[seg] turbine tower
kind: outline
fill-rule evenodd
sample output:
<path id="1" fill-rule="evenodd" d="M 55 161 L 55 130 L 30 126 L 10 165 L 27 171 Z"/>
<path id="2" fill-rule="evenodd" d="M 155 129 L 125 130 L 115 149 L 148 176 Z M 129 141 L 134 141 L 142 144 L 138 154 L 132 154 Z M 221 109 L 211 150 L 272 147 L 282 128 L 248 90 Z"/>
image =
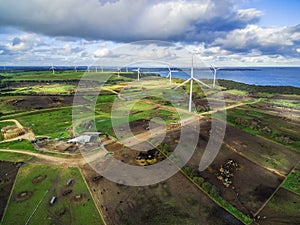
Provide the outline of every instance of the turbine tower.
<path id="1" fill-rule="evenodd" d="M 120 68 L 118 66 L 117 70 L 118 74 L 118 79 L 120 76 Z"/>
<path id="2" fill-rule="evenodd" d="M 74 66 L 75 73 L 76 72 L 78 71 L 76 66 Z"/>
<path id="3" fill-rule="evenodd" d="M 55 69 L 57 69 L 53 66 L 52 66 L 48 69 L 51 70 L 52 70 L 52 74 L 54 75 L 55 73 Z"/>
<path id="4" fill-rule="evenodd" d="M 190 113 L 192 110 L 192 95 L 193 81 L 194 81 L 205 86 L 209 88 L 211 88 L 211 87 L 194 77 L 194 71 L 193 58 L 193 54 L 192 57 L 192 61 L 191 70 L 190 74 L 191 72 L 190 78 L 179 85 L 174 89 L 176 89 L 180 87 L 189 82 L 190 82 L 189 100 L 189 107 L 188 109 Z"/>
<path id="5" fill-rule="evenodd" d="M 218 68 L 211 66 L 213 65 L 210 65 L 210 69 L 213 73 L 213 77 L 214 75 L 213 80 L 213 88 L 215 88 L 216 80 L 216 76 L 217 70 L 220 70 L 222 68 Z"/>

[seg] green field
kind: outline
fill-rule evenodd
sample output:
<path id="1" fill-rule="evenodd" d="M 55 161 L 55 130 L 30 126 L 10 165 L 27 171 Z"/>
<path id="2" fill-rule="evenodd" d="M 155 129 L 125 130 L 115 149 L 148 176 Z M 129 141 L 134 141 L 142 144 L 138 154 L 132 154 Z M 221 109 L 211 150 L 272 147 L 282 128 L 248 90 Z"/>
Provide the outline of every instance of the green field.
<path id="1" fill-rule="evenodd" d="M 13 117 L 17 120 L 25 127 L 31 129 L 35 135 L 47 136 L 53 138 L 61 138 L 66 137 L 70 137 L 69 130 L 71 126 L 72 114 L 72 108 L 64 108 L 62 109 L 58 109 L 50 111 L 32 113 L 28 115 Z"/>
<path id="2" fill-rule="evenodd" d="M 23 162 L 31 159 L 33 158 L 35 158 L 29 155 L 22 154 L 10 152 L 0 152 L 0 160 L 4 161 L 15 162 Z"/>
<path id="3" fill-rule="evenodd" d="M 70 224 L 74 225 L 91 224 L 103 224 L 102 220 L 97 210 L 92 198 L 82 177 L 80 171 L 76 168 L 62 168 L 44 165 L 40 165 L 26 164 L 21 167 L 19 171 L 11 197 L 10 197 L 7 209 L 3 219 L 3 224 L 25 224 L 32 214 L 29 224 Z M 30 192 L 32 195 L 27 199 L 18 200 L 18 194 L 24 191 Z M 33 183 L 34 178 L 41 175 L 46 175 L 47 177 L 38 183 Z M 53 195 L 57 197 L 56 202 L 51 206 L 49 202 Z M 65 185 L 68 179 L 74 179 L 74 183 L 69 186 Z M 63 192 L 70 189 L 73 191 L 68 195 L 62 196 Z M 80 194 L 83 196 L 80 200 L 76 200 L 75 196 Z"/>
<path id="4" fill-rule="evenodd" d="M 48 70 L 50 71 L 36 71 L 26 72 L 6 73 L 2 73 L 1 76 L 4 76 L 3 80 L 6 81 L 12 80 L 15 81 L 40 81 L 59 80 L 79 80 L 85 72 L 81 71 L 77 71 L 79 72 L 71 71 L 56 71 L 55 74 L 52 74 L 52 71 Z"/>
<path id="5" fill-rule="evenodd" d="M 1 73 L 0 75 L 3 76 L 3 81 L 34 81 L 32 82 L 41 81 L 71 81 L 80 80 L 84 74 L 88 74 L 88 76 L 98 76 L 110 74 L 108 75 L 116 74 L 110 78 L 111 81 L 128 81 L 132 80 L 133 76 L 135 79 L 136 77 L 135 73 L 129 72 L 128 73 L 124 72 L 120 73 L 120 77 L 117 76 L 116 73 L 108 72 L 107 71 L 103 72 L 92 72 L 86 73 L 86 71 L 77 71 L 79 72 L 71 71 L 57 71 L 53 75 L 51 70 L 47 71 L 39 71 L 21 72 Z"/>
<path id="6" fill-rule="evenodd" d="M 70 94 L 74 91 L 76 86 L 71 84 L 63 84 L 57 83 L 51 84 L 47 83 L 49 84 L 40 85 L 36 85 L 29 87 L 22 87 L 16 88 L 9 92 L 13 95 L 14 94 L 20 95 L 21 94 L 27 95 L 28 94 L 34 95 L 35 94 L 55 94 L 66 95 Z"/>
<path id="7" fill-rule="evenodd" d="M 20 141 L 16 140 L 17 141 L 13 141 L 0 143 L 0 149 L 5 149 L 22 150 L 34 152 L 36 151 L 33 146 L 28 140 L 24 140 Z"/>

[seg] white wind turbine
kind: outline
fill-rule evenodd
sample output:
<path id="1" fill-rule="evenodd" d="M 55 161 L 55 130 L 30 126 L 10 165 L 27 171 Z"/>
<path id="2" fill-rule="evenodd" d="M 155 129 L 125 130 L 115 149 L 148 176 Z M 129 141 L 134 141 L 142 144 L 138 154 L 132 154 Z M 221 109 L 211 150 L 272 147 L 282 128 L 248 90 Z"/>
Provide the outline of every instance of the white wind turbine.
<path id="1" fill-rule="evenodd" d="M 216 76 L 217 70 L 220 70 L 222 68 L 217 68 L 212 66 L 211 64 L 210 66 L 210 70 L 213 71 L 213 77 L 214 75 L 213 80 L 213 88 L 215 88 L 216 80 Z"/>
<path id="2" fill-rule="evenodd" d="M 75 72 L 78 72 L 77 67 L 75 65 L 74 68 Z"/>
<path id="3" fill-rule="evenodd" d="M 137 72 L 137 79 L 139 82 L 141 74 L 140 69 L 140 67 L 139 66 L 136 70 L 132 70 Z"/>
<path id="4" fill-rule="evenodd" d="M 57 69 L 53 66 L 52 66 L 48 69 L 51 70 L 52 70 L 52 74 L 54 75 L 55 73 L 55 69 Z"/>
<path id="5" fill-rule="evenodd" d="M 188 109 L 190 113 L 192 110 L 192 95 L 193 81 L 194 81 L 205 86 L 209 88 L 211 88 L 211 87 L 194 77 L 194 73 L 193 58 L 193 54 L 192 56 L 192 60 L 191 73 L 190 78 L 179 85 L 174 89 L 176 89 L 180 87 L 181 86 L 182 86 L 187 83 L 190 82 L 190 86 L 189 101 L 189 109 Z"/>
<path id="6" fill-rule="evenodd" d="M 118 77 L 120 77 L 120 68 L 118 67 L 117 69 Z"/>
<path id="7" fill-rule="evenodd" d="M 168 68 L 168 72 L 169 70 L 167 77 L 168 79 L 169 77 L 170 83 L 171 85 L 172 83 L 172 72 L 178 72 L 178 70 L 172 70 L 169 66 Z"/>

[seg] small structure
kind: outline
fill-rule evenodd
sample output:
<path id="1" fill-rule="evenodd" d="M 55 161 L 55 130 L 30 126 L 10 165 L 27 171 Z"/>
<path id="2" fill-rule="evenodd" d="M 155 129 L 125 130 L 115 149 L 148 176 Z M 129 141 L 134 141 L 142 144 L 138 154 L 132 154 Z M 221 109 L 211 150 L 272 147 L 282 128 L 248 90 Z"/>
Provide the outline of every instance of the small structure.
<path id="1" fill-rule="evenodd" d="M 84 133 L 83 134 L 83 135 L 77 137 L 69 140 L 68 143 L 87 144 L 85 143 L 95 142 L 99 139 L 99 135 L 102 133 L 98 132 L 86 132 Z"/>
<path id="2" fill-rule="evenodd" d="M 53 205 L 56 201 L 57 197 L 55 196 L 53 196 L 50 201 L 50 203 L 49 201 L 50 205 Z"/>
<path id="3" fill-rule="evenodd" d="M 75 138 L 71 139 L 68 141 L 66 142 L 68 143 L 72 143 L 85 144 L 90 142 L 91 140 L 91 136 L 87 135 L 81 135 L 83 136 L 79 136 Z"/>
<path id="4" fill-rule="evenodd" d="M 70 186 L 73 182 L 74 180 L 70 178 L 70 180 L 69 178 L 66 184 L 68 186 Z"/>
<path id="5" fill-rule="evenodd" d="M 25 129 L 21 128 L 17 127 L 19 126 L 13 125 L 11 126 L 7 126 L 2 128 L 1 130 L 1 134 L 5 140 L 8 139 L 16 138 L 17 137 L 25 134 L 26 133 Z"/>

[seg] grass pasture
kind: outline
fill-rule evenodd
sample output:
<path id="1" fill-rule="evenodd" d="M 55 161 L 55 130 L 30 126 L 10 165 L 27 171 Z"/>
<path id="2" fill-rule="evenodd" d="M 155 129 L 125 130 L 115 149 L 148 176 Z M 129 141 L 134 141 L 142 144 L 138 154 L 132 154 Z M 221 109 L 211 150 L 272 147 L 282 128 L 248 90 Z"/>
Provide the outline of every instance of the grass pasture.
<path id="1" fill-rule="evenodd" d="M 19 171 L 15 185 L 10 199 L 8 205 L 8 207 L 3 219 L 3 224 L 21 224 L 20 221 L 24 224 L 31 217 L 29 224 L 97 224 L 103 224 L 100 216 L 85 184 L 82 178 L 80 171 L 76 168 L 61 168 L 53 166 L 26 164 Z M 25 191 L 29 192 L 30 196 L 26 199 L 20 199 L 19 194 Z M 49 202 L 52 196 L 56 196 L 57 198 L 56 202 L 51 206 Z M 69 186 L 66 185 L 67 179 L 74 179 L 74 183 Z M 64 196 L 63 193 L 67 190 L 73 190 L 70 194 Z M 76 195 L 82 195 L 80 199 L 75 198 Z M 42 177 L 42 179 L 37 179 L 37 177 Z"/>
<path id="2" fill-rule="evenodd" d="M 71 84 L 57 83 L 51 84 L 53 83 L 48 83 L 41 85 L 41 84 L 28 87 L 20 87 L 16 88 L 9 92 L 10 93 L 13 95 L 13 94 L 22 95 L 20 94 L 29 95 L 27 94 L 34 95 L 41 95 L 39 94 L 48 95 L 46 94 L 53 95 L 57 95 L 55 94 L 62 95 L 69 95 L 74 91 L 76 86 Z"/>
<path id="3" fill-rule="evenodd" d="M 69 131 L 71 126 L 72 116 L 72 108 L 65 108 L 61 109 L 55 109 L 50 111 L 40 112 L 35 112 L 28 115 L 18 116 L 14 117 L 24 126 L 32 130 L 36 135 L 44 136 L 48 136 L 52 138 L 66 138 L 70 136 Z"/>

